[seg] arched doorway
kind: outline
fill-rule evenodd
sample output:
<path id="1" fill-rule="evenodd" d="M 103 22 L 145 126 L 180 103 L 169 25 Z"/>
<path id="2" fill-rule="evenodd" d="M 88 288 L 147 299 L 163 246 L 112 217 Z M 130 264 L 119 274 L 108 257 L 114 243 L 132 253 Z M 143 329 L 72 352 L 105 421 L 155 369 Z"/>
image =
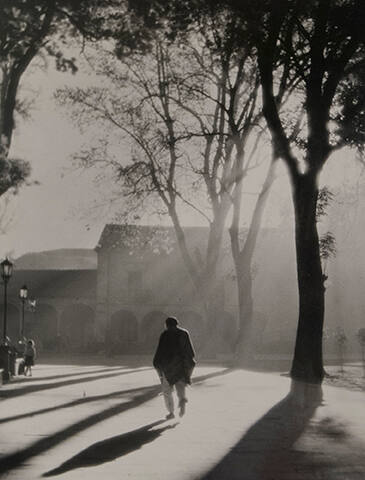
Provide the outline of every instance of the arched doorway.
<path id="1" fill-rule="evenodd" d="M 88 344 L 93 342 L 94 334 L 94 310 L 89 306 L 82 304 L 74 304 L 65 308 L 65 309 L 62 313 L 60 323 L 60 332 L 61 342 L 66 351 L 82 352 L 87 348 Z"/>
<path id="2" fill-rule="evenodd" d="M 204 339 L 205 330 L 205 325 L 203 319 L 201 315 L 193 311 L 181 312 L 178 318 L 180 326 L 187 329 L 189 332 L 195 349 L 200 349 L 203 343 Z"/>
<path id="3" fill-rule="evenodd" d="M 156 349 L 160 334 L 161 334 L 164 329 L 167 316 L 164 312 L 158 311 L 152 311 L 145 315 L 142 321 L 141 329 L 142 342 L 144 351 L 150 353 Z"/>
<path id="4" fill-rule="evenodd" d="M 111 316 L 109 328 L 106 335 L 106 340 L 109 345 L 108 350 L 110 349 L 112 354 L 135 353 L 137 343 L 138 329 L 137 318 L 132 312 L 125 310 L 119 310 Z"/>
<path id="5" fill-rule="evenodd" d="M 33 339 L 35 341 L 37 349 L 50 351 L 56 349 L 57 337 L 57 312 L 55 308 L 46 304 L 41 304 L 36 307 L 35 311 L 26 311 L 24 326 L 24 337 Z"/>

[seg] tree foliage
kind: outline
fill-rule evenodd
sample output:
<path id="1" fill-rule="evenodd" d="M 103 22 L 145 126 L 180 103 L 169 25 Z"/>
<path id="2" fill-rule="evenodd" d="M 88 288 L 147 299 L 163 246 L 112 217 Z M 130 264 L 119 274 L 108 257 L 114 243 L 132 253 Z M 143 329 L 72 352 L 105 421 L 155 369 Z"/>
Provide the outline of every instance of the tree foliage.
<path id="1" fill-rule="evenodd" d="M 30 174 L 30 165 L 26 162 L 20 159 L 11 159 L 7 161 L 0 157 L 0 167 L 2 174 L 0 178 L 0 196 L 2 195 L 11 189 L 15 193 L 26 181 Z"/>
<path id="2" fill-rule="evenodd" d="M 93 60 L 96 71 L 106 79 L 102 88 L 80 89 L 67 89 L 56 94 L 60 102 L 73 105 L 73 114 L 76 122 L 86 128 L 98 121 L 106 132 L 96 146 L 84 150 L 77 157 L 82 166 L 107 166 L 113 169 L 116 181 L 122 184 L 124 199 L 131 199 L 135 216 L 137 203 L 144 209 L 151 207 L 151 199 L 160 198 L 160 211 L 170 215 L 187 268 L 195 285 L 199 287 L 203 297 L 209 305 L 208 292 L 214 292 L 216 267 L 219 260 L 227 216 L 231 209 L 235 209 L 234 222 L 235 229 L 230 229 L 236 250 L 241 248 L 238 233 L 241 219 L 242 197 L 242 185 L 251 170 L 267 159 L 254 155 L 265 135 L 262 126 L 262 116 L 258 99 L 258 77 L 250 49 L 238 45 L 235 24 L 240 25 L 228 11 L 206 17 L 193 31 L 171 38 L 157 33 L 147 52 L 139 49 L 133 52 L 120 51 L 118 41 L 116 51 L 97 53 Z M 192 249 L 185 237 L 181 222 L 181 209 L 189 209 L 202 217 L 209 227 L 205 249 Z M 131 146 L 129 158 L 122 158 L 112 145 L 117 143 Z M 120 59 L 120 64 L 115 62 L 115 53 Z"/>
<path id="3" fill-rule="evenodd" d="M 241 21 L 244 34 L 240 40 L 253 48 L 259 71 L 264 115 L 271 134 L 276 157 L 282 158 L 287 165 L 293 188 L 293 196 L 295 211 L 299 309 L 298 327 L 292 374 L 295 379 L 320 383 L 323 377 L 322 342 L 324 307 L 324 278 L 322 273 L 320 243 L 317 227 L 318 176 L 331 153 L 347 144 L 361 149 L 363 144 L 363 121 L 364 107 L 362 87 L 364 82 L 365 34 L 365 20 L 364 3 L 360 0 L 245 0 L 211 0 L 206 2 L 184 2 L 172 1 L 164 8 L 165 20 L 175 28 L 188 29 L 192 23 L 206 15 L 207 8 L 221 8 L 234 12 Z M 292 111 L 282 109 L 278 100 L 291 84 L 296 86 L 293 98 L 297 108 Z M 179 17 L 189 5 L 196 8 L 194 14 L 187 14 L 182 21 L 178 22 Z M 147 8 L 163 7 L 164 1 L 150 0 Z M 148 14 L 148 9 L 141 14 Z"/>
<path id="4" fill-rule="evenodd" d="M 291 373 L 294 379 L 321 383 L 323 376 L 322 341 L 324 310 L 324 277 L 320 258 L 334 251 L 334 237 L 330 234 L 320 240 L 317 227 L 319 191 L 318 186 L 318 176 L 331 153 L 346 144 L 346 137 L 340 134 L 345 131 L 339 127 L 339 120 L 349 124 L 357 117 L 354 113 L 348 114 L 340 94 L 353 71 L 359 72 L 364 58 L 364 22 L 362 2 L 354 1 L 319 1 L 310 2 L 286 1 L 265 5 L 266 13 L 261 39 L 257 39 L 258 58 L 263 96 L 263 109 L 277 152 L 287 164 L 292 182 L 295 211 L 297 264 L 299 295 L 299 318 L 295 351 Z M 304 136 L 300 146 L 291 139 L 276 105 L 274 79 L 281 85 L 286 72 L 298 79 L 298 86 L 303 92 L 303 104 L 305 111 Z M 362 107 L 360 101 L 358 114 Z"/>
<path id="5" fill-rule="evenodd" d="M 120 2 L 111 1 L 39 0 L 30 2 L 25 0 L 1 0 L 0 7 L 0 150 L 1 166 L 0 175 L 2 187 L 0 194 L 6 192 L 6 186 L 20 187 L 22 177 L 29 175 L 30 168 L 24 161 L 22 165 L 17 161 L 8 159 L 13 132 L 15 127 L 15 114 L 17 110 L 22 114 L 22 107 L 17 99 L 20 83 L 23 75 L 34 58 L 42 51 L 55 58 L 56 67 L 61 71 L 70 70 L 75 73 L 77 69 L 74 58 L 68 58 L 64 53 L 64 47 L 69 42 L 70 36 L 80 35 L 84 38 L 105 38 L 108 34 L 108 30 L 104 26 L 107 13 L 112 14 L 113 10 Z M 8 182 L 15 181 L 14 185 Z"/>

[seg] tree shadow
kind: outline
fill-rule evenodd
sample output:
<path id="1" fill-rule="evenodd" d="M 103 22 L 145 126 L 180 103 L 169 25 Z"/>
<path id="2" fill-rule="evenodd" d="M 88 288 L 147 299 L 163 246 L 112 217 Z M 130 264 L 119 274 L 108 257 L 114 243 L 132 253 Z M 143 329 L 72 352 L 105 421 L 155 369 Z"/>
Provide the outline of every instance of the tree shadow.
<path id="1" fill-rule="evenodd" d="M 58 375 L 42 376 L 41 378 L 33 377 L 17 376 L 11 380 L 11 384 L 29 383 L 38 381 L 53 380 L 73 377 L 92 374 L 95 374 L 120 371 L 120 370 L 124 370 L 128 367 L 115 367 L 105 368 L 97 370 L 97 369 L 82 371 L 76 373 L 62 374 Z"/>
<path id="2" fill-rule="evenodd" d="M 126 455 L 139 449 L 144 445 L 153 441 L 159 437 L 162 433 L 169 429 L 175 428 L 178 422 L 172 425 L 167 425 L 161 428 L 153 428 L 166 422 L 166 420 L 160 420 L 137 429 L 96 443 L 85 449 L 56 468 L 43 474 L 42 477 L 47 477 L 61 474 L 77 468 L 81 468 L 95 466 L 112 461 L 118 458 Z"/>
<path id="3" fill-rule="evenodd" d="M 111 373 L 100 376 L 93 376 L 83 377 L 72 380 L 66 380 L 59 382 L 33 385 L 29 384 L 30 377 L 27 380 L 27 386 L 21 387 L 14 390 L 10 390 L 0 389 L 0 399 L 12 398 L 26 394 L 44 390 L 53 389 L 85 382 L 99 381 L 108 378 L 129 374 L 142 372 L 154 369 L 151 367 L 138 367 L 133 370 L 121 371 L 115 372 L 115 370 Z M 215 372 L 197 377 L 193 379 L 193 383 L 199 383 L 207 379 L 212 378 L 218 374 L 225 374 L 231 372 L 231 367 L 217 372 Z"/>
<path id="4" fill-rule="evenodd" d="M 5 456 L 0 459 L 0 474 L 8 471 L 25 462 L 32 457 L 48 450 L 70 437 L 96 424 L 136 407 L 141 405 L 157 396 L 161 391 L 161 384 L 135 389 L 138 393 L 129 401 L 105 409 L 66 427 L 66 428 L 44 437 L 25 448 L 9 455 Z M 199 383 L 210 378 L 228 373 L 228 369 L 209 374 L 195 377 L 194 382 Z M 106 395 L 110 398 L 113 395 L 129 392 L 127 391 L 115 392 Z M 93 399 L 82 399 L 82 403 L 87 401 L 100 400 L 100 395 Z"/>
<path id="5" fill-rule="evenodd" d="M 346 428 L 345 424 L 341 422 L 330 417 L 324 417 L 318 424 L 316 430 L 320 433 L 321 437 L 328 437 L 334 441 L 339 442 L 337 441 L 343 442 L 350 438 L 350 436 Z"/>
<path id="6" fill-rule="evenodd" d="M 56 367 L 65 366 L 72 367 L 76 365 L 78 366 L 91 367 L 98 365 L 106 367 L 118 366 L 122 365 L 127 368 L 137 368 L 152 364 L 152 355 L 143 355 L 133 356 L 125 354 L 126 355 L 107 356 L 105 352 L 102 354 L 80 354 L 68 353 L 70 354 L 62 353 L 48 353 L 43 352 L 37 363 L 39 365 L 55 365 Z"/>
<path id="7" fill-rule="evenodd" d="M 270 409 L 265 415 L 254 424 L 220 462 L 202 477 L 201 480 L 222 480 L 226 479 L 235 480 L 241 479 L 250 480 L 266 480 L 281 479 L 280 473 L 292 446 L 304 431 L 314 414 L 316 409 L 321 403 L 320 397 L 307 402 L 304 406 L 295 393 L 290 392 L 287 396 Z"/>
<path id="8" fill-rule="evenodd" d="M 310 422 L 306 429 L 306 435 L 303 443 L 296 444 L 279 455 L 276 462 L 271 464 L 266 470 L 263 480 L 282 478 L 285 471 L 285 478 L 292 480 L 315 479 L 351 478 L 352 479 L 364 479 L 365 468 L 363 459 L 364 445 L 362 441 L 351 434 L 345 423 L 341 422 L 336 418 L 326 417 L 318 421 Z"/>
<path id="9" fill-rule="evenodd" d="M 81 383 L 87 382 L 100 381 L 106 378 L 110 378 L 128 374 L 138 373 L 144 371 L 148 370 L 152 370 L 152 367 L 148 367 L 144 368 L 139 368 L 134 370 L 130 370 L 119 372 L 115 372 L 101 376 L 91 376 L 79 378 L 71 380 L 65 380 L 60 382 L 39 384 L 35 385 L 29 385 L 12 390 L 0 390 L 0 399 L 12 398 L 23 395 L 40 391 L 53 389 L 76 384 Z"/>
<path id="10" fill-rule="evenodd" d="M 0 474 L 5 472 L 23 463 L 32 457 L 48 450 L 70 437 L 94 425 L 126 411 L 136 407 L 155 397 L 160 391 L 160 386 L 147 387 L 143 393 L 135 395 L 131 400 L 121 404 L 115 405 L 106 409 L 91 415 L 90 416 L 70 425 L 63 429 L 44 437 L 25 448 L 14 453 L 6 456 L 0 459 Z"/>
<path id="11" fill-rule="evenodd" d="M 192 385 L 196 386 L 200 386 L 201 385 L 207 380 L 228 374 L 234 371 L 236 369 L 232 368 L 225 368 L 223 369 L 218 371 L 203 375 L 197 376 L 192 378 Z"/>
<path id="12" fill-rule="evenodd" d="M 158 385 L 154 385 L 145 387 L 141 387 L 125 390 L 121 390 L 100 395 L 88 396 L 58 405 L 24 413 L 16 415 L 10 417 L 0 418 L 0 424 L 6 423 L 48 413 L 62 409 L 77 406 L 91 402 L 109 399 L 120 396 L 136 393 L 141 393 L 144 391 L 148 390 L 152 387 L 156 387 Z M 202 385 L 205 380 L 229 373 L 232 369 L 226 369 L 221 371 L 199 376 L 194 378 L 192 383 L 196 386 Z"/>
<path id="13" fill-rule="evenodd" d="M 140 387 L 124 390 L 119 390 L 117 391 L 99 395 L 87 396 L 68 402 L 62 404 L 33 411 L 0 419 L 0 424 L 18 420 L 48 413 L 62 409 L 79 406 L 87 403 L 94 402 L 111 399 L 116 397 L 133 394 L 140 393 L 147 391 L 154 387 L 157 387 L 157 384 L 152 386 Z"/>

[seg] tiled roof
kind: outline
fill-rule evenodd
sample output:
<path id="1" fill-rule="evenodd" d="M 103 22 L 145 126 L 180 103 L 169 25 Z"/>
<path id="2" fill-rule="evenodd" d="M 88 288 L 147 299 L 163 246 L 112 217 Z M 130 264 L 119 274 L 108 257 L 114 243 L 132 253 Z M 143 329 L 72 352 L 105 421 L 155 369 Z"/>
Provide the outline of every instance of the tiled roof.
<path id="1" fill-rule="evenodd" d="M 97 268 L 97 257 L 96 252 L 92 249 L 87 249 L 69 248 L 67 249 L 60 249 L 45 251 L 28 253 L 23 255 L 14 261 L 17 270 L 88 270 Z"/>
<path id="2" fill-rule="evenodd" d="M 79 297 L 90 298 L 95 298 L 96 294 L 96 288 L 97 270 L 19 270 L 15 269 L 12 276 L 9 281 L 8 286 L 8 293 L 10 297 L 18 297 L 21 286 L 26 285 L 28 289 L 28 298 L 52 297 L 63 298 L 75 298 Z"/>
<path id="3" fill-rule="evenodd" d="M 174 227 L 160 226 L 132 225 L 107 224 L 104 228 L 95 250 L 119 248 L 121 247 L 128 248 L 134 251 L 139 250 L 149 249 L 153 251 L 158 248 L 167 253 L 175 250 L 177 241 Z M 187 241 L 191 247 L 203 246 L 208 234 L 208 227 L 183 227 Z"/>

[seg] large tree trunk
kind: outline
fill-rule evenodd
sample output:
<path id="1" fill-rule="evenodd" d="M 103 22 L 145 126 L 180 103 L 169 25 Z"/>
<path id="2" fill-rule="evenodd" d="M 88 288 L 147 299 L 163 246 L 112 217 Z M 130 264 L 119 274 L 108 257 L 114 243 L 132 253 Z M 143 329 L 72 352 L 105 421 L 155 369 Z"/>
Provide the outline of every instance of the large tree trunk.
<path id="1" fill-rule="evenodd" d="M 319 241 L 316 220 L 316 208 L 318 193 L 316 181 L 316 174 L 309 171 L 308 173 L 300 175 L 294 180 L 294 198 L 296 233 L 296 245 L 299 298 L 299 317 L 294 356 L 291 371 L 291 377 L 295 380 L 318 384 L 322 382 L 324 372 L 323 368 L 322 345 L 322 339 L 324 312 L 324 285 L 320 258 Z"/>

